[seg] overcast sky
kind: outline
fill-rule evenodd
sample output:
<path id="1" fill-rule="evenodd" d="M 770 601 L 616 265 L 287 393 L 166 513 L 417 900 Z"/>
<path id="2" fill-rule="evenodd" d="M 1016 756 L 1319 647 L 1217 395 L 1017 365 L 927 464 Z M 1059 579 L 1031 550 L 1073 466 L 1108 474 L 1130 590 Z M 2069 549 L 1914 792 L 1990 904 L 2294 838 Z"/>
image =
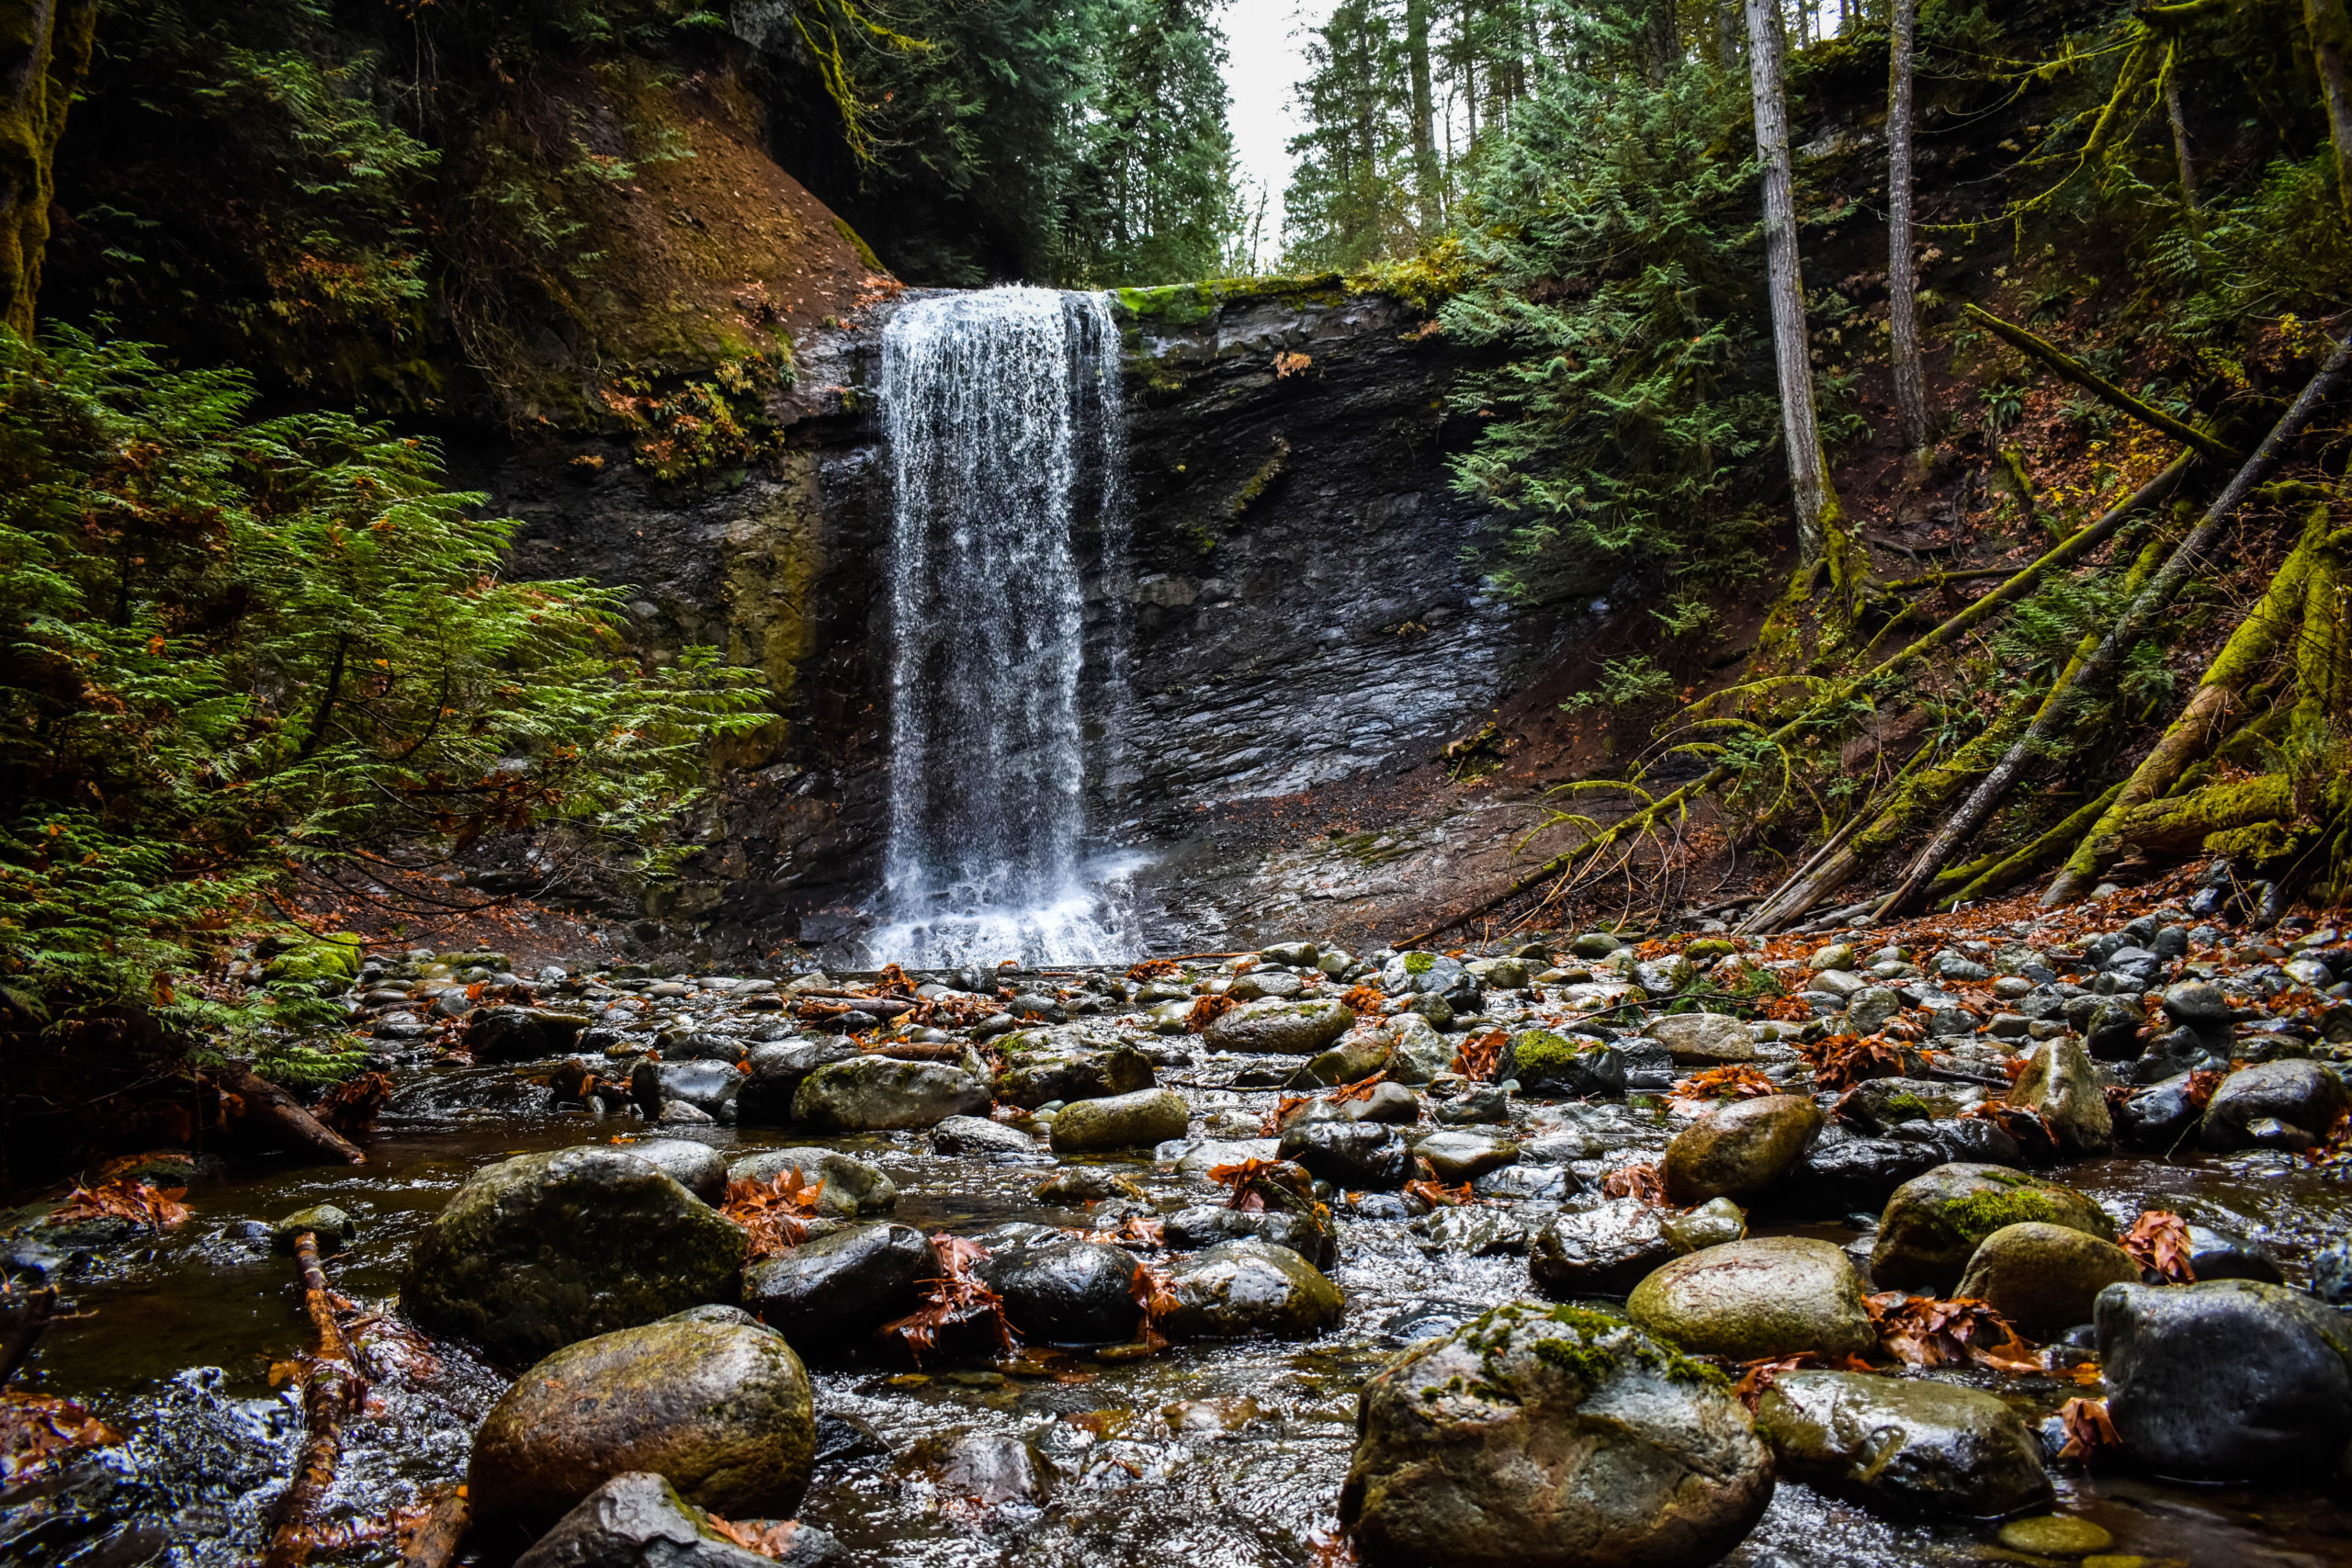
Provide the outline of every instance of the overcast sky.
<path id="1" fill-rule="evenodd" d="M 1246 178 L 1270 193 L 1260 265 L 1272 266 L 1279 251 L 1283 194 L 1293 164 L 1285 143 L 1301 130 L 1294 102 L 1294 85 L 1306 74 L 1301 34 L 1327 18 L 1333 0 L 1229 0 L 1221 17 L 1230 49 L 1226 78 L 1231 98 L 1229 116 L 1238 166 Z"/>

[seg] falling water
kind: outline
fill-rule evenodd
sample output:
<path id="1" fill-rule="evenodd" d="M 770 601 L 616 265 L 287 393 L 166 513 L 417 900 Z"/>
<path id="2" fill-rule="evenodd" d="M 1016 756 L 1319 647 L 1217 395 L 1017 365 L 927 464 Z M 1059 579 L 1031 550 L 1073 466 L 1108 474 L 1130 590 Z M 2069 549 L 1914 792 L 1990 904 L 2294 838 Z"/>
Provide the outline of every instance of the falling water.
<path id="1" fill-rule="evenodd" d="M 884 417 L 893 479 L 891 773 L 883 924 L 867 942 L 875 957 L 920 964 L 1084 962 L 1114 957 L 1126 943 L 1108 904 L 1103 869 L 1085 861 L 1087 751 L 1081 690 L 1087 669 L 1078 536 L 1115 544 L 1119 420 L 1118 342 L 1105 297 L 1012 287 L 917 301 L 895 315 L 884 335 Z M 1117 669 L 1098 649 L 1097 691 L 1115 692 Z"/>

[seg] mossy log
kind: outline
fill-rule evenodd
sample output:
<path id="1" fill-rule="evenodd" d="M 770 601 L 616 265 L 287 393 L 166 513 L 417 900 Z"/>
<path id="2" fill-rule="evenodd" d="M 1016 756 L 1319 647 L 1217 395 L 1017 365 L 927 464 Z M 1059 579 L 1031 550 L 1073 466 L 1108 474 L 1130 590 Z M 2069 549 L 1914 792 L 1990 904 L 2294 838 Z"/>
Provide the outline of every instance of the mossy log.
<path id="1" fill-rule="evenodd" d="M 2268 822 L 2291 820 L 2298 814 L 2292 781 L 2284 773 L 2267 773 L 2254 778 L 2208 785 L 2185 796 L 2143 804 L 2121 822 L 2117 837 L 2120 847 L 2156 856 L 2184 856 L 2201 848 L 2209 836 Z"/>
<path id="2" fill-rule="evenodd" d="M 2185 443 L 2212 460 L 2236 460 L 2244 455 L 2211 433 L 2179 419 L 2139 399 L 2036 334 L 1972 304 L 1963 304 L 1962 314 L 2066 379 L 2090 392 L 2127 416 Z M 2016 483 L 2026 484 L 2020 469 Z"/>
<path id="3" fill-rule="evenodd" d="M 89 67 L 97 8 L 96 0 L 0 0 L 0 321 L 27 340 L 33 336 L 35 305 L 54 196 L 54 156 L 75 86 Z"/>
<path id="4" fill-rule="evenodd" d="M 1958 884 L 1957 890 L 1939 900 L 1948 906 L 1996 894 L 2029 874 L 2044 857 L 2075 841 L 2106 812 L 2125 786 L 2119 783 L 2025 845 L 2005 854 L 1996 854 L 1945 875 Z"/>

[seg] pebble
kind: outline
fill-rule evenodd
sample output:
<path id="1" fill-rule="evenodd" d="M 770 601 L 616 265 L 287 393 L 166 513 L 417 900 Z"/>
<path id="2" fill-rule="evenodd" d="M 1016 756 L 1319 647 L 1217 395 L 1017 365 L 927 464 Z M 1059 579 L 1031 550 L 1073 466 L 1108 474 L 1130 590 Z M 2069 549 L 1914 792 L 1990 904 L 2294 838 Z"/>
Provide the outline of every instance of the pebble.
<path id="1" fill-rule="evenodd" d="M 2113 1543 L 2112 1533 L 2088 1520 L 2072 1517 L 2052 1515 L 2010 1521 L 2001 1528 L 1998 1538 L 2002 1545 L 2015 1551 L 2052 1557 L 2079 1557 L 2102 1551 Z"/>

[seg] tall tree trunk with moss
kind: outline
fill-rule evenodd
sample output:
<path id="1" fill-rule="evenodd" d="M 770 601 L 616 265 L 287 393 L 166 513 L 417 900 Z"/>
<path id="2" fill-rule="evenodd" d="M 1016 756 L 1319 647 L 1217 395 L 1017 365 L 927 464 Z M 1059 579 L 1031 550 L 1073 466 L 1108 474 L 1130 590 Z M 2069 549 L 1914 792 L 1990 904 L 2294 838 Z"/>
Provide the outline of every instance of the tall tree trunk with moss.
<path id="1" fill-rule="evenodd" d="M 1802 579 L 1826 566 L 1836 598 L 1842 606 L 1850 597 L 1849 555 L 1838 500 L 1828 479 L 1815 411 L 1782 81 L 1784 45 L 1778 0 L 1746 0 L 1755 139 L 1763 171 L 1763 209 L 1770 294 L 1784 438 L 1798 532 Z"/>
<path id="2" fill-rule="evenodd" d="M 1406 40 L 1410 83 L 1414 176 L 1419 239 L 1425 245 L 1442 228 L 1442 174 L 1435 146 L 1433 122 L 1434 110 L 1430 49 L 1429 0 L 1406 0 Z"/>
<path id="3" fill-rule="evenodd" d="M 1677 0 L 1647 0 L 1643 24 L 1643 63 L 1648 84 L 1653 87 L 1662 87 L 1682 56 Z"/>
<path id="4" fill-rule="evenodd" d="M 1912 149 L 1913 135 L 1917 0 L 1893 0 L 1888 135 L 1889 154 L 1889 287 L 1893 382 L 1905 447 L 1916 452 L 1928 446 L 1931 435 L 1919 346 L 1914 265 Z"/>
<path id="5" fill-rule="evenodd" d="M 96 12 L 96 0 L 0 0 L 0 320 L 22 336 L 31 337 L 43 253 L 49 234 L 49 210 L 54 195 L 53 161 L 74 87 L 88 67 Z"/>
<path id="6" fill-rule="evenodd" d="M 1740 62 L 1744 28 L 1742 17 L 1743 0 L 1715 0 L 1715 38 L 1716 65 L 1727 73 L 1736 69 Z"/>
<path id="7" fill-rule="evenodd" d="M 2352 17 L 2347 17 L 2345 0 L 2304 0 L 2305 20 L 2329 118 L 2336 161 L 2340 200 L 2352 220 L 2352 79 L 2347 79 L 2347 72 L 2352 72 Z"/>

